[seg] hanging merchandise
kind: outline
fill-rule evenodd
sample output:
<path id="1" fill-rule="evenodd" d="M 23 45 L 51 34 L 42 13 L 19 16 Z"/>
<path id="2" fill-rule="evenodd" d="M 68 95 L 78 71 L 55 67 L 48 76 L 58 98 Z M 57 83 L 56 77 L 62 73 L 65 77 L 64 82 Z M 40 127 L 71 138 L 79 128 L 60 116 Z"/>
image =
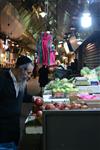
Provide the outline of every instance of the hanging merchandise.
<path id="1" fill-rule="evenodd" d="M 53 65 L 55 62 L 55 49 L 53 45 L 53 38 L 51 34 L 47 32 L 42 32 L 38 40 L 37 44 L 37 48 L 35 49 L 37 49 L 38 59 L 38 63 L 39 63 L 46 66 L 51 65 Z"/>
<path id="2" fill-rule="evenodd" d="M 56 53 L 54 44 L 52 44 L 52 47 L 50 51 L 50 65 L 55 65 L 55 59 Z"/>
<path id="3" fill-rule="evenodd" d="M 42 64 L 42 37 L 44 33 L 43 32 L 41 33 L 36 45 L 37 58 L 37 62 L 40 64 Z"/>

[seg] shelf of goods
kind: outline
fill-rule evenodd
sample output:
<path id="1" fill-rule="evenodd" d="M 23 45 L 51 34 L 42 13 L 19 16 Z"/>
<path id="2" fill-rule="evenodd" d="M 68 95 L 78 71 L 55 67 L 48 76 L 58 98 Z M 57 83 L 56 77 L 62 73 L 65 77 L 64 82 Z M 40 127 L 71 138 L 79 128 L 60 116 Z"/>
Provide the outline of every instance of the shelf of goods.
<path id="1" fill-rule="evenodd" d="M 37 145 L 37 148 L 35 147 L 37 150 L 49 150 L 49 147 L 56 149 L 59 142 L 60 150 L 61 150 L 68 148 L 72 150 L 74 150 L 74 148 L 77 148 L 77 150 L 80 150 L 80 147 L 84 140 L 84 145 L 82 150 L 88 150 L 88 148 L 91 147 L 98 149 L 100 146 L 98 140 L 99 142 L 100 133 L 98 132 L 100 129 L 100 108 L 95 109 L 95 110 L 89 108 L 87 109 L 83 109 L 63 110 L 45 110 L 43 111 L 42 122 L 38 119 L 41 119 L 31 112 L 27 119 L 25 123 L 26 133 L 27 137 L 31 138 L 30 142 L 31 141 L 33 140 L 33 144 L 35 141 L 35 144 L 33 146 L 33 150 L 35 145 Z M 62 142 L 64 147 L 62 149 Z M 87 140 L 88 142 L 89 147 L 87 145 Z M 77 134 L 77 138 L 75 138 L 76 136 Z M 70 143 L 74 143 L 74 145 L 72 144 Z M 77 142 L 78 139 L 78 144 Z M 92 137 L 91 135 L 92 133 Z M 91 142 L 92 140 L 92 144 Z"/>
<path id="2" fill-rule="evenodd" d="M 69 120 L 69 122 L 68 124 L 70 124 L 70 121 L 73 120 L 73 116 L 76 116 L 76 120 L 74 117 L 74 120 L 71 125 L 71 128 L 73 123 L 73 130 L 74 132 L 74 125 L 75 123 L 78 127 L 80 123 L 80 125 L 83 129 L 83 123 L 84 121 L 81 124 L 82 118 L 86 121 L 85 122 L 84 124 L 87 132 L 86 124 L 88 115 L 88 119 L 91 119 L 89 124 L 89 120 L 88 123 L 88 127 L 91 126 L 91 131 L 93 130 L 94 132 L 94 129 L 92 125 L 90 125 L 92 122 L 91 123 L 92 117 L 96 124 L 94 122 L 93 124 L 95 127 L 97 123 L 98 124 L 100 124 L 99 118 L 96 119 L 98 120 L 94 119 L 95 114 L 100 117 L 100 85 L 89 85 L 79 86 L 79 85 L 74 88 L 75 87 L 71 84 L 69 84 L 67 85 L 64 80 L 63 84 L 66 86 L 71 85 L 71 87 L 66 88 L 67 92 L 70 89 L 70 93 L 69 91 L 68 93 L 63 95 L 64 94 L 61 93 L 65 91 L 59 92 L 55 92 L 55 90 L 52 91 L 51 89 L 44 89 L 44 92 L 43 97 L 34 96 L 34 101 L 33 105 L 32 110 L 26 120 L 25 125 L 25 134 L 28 136 L 32 135 L 30 136 L 36 137 L 37 140 L 40 140 L 40 144 L 42 140 L 42 142 L 41 150 L 43 147 L 43 150 L 49 150 L 47 145 L 46 144 L 47 140 L 44 138 L 49 136 L 47 136 L 49 132 L 48 129 L 46 132 L 45 127 L 47 130 L 46 124 L 49 120 L 50 121 L 51 127 L 56 124 L 56 117 L 55 118 L 55 120 L 53 117 L 53 121 L 52 123 L 48 115 L 49 113 L 52 114 L 51 117 L 52 118 L 54 114 L 54 116 L 58 116 L 57 118 L 60 118 L 60 120 L 58 119 L 57 121 L 60 121 L 60 125 L 62 120 L 62 125 L 59 127 L 61 128 L 65 127 L 67 132 L 68 132 L 67 128 L 67 123 L 65 120 L 65 124 L 64 126 L 64 121 L 63 119 Z M 76 129 L 76 127 L 75 125 L 75 130 L 77 130 L 77 132 L 80 136 L 80 127 Z M 79 119 L 77 119 L 77 114 L 79 118 Z M 46 115 L 48 119 L 46 121 Z M 67 138 L 65 134 L 63 135 Z M 81 121 L 80 122 L 78 121 L 80 119 Z M 45 139 L 45 142 L 43 142 L 44 141 Z M 68 141 L 70 144 L 69 140 Z M 60 141 L 59 142 L 61 145 Z M 52 145 L 51 146 L 53 149 Z M 72 116 L 72 120 L 71 118 Z"/>
<path id="3" fill-rule="evenodd" d="M 100 83 L 99 83 L 97 74 L 95 70 L 90 70 L 90 69 L 86 67 L 81 70 L 81 75 L 83 75 L 83 77 L 77 77 L 69 79 L 64 78 L 60 80 L 61 79 L 56 79 L 52 81 L 51 81 L 45 86 L 44 90 L 43 97 L 34 97 L 34 101 L 33 105 L 32 110 L 26 120 L 25 125 L 25 134 L 28 136 L 32 136 L 36 138 L 38 142 L 37 141 L 38 145 L 41 145 L 41 149 L 37 148 L 37 150 L 53 150 L 58 149 L 63 150 L 67 149 L 76 150 L 74 149 L 81 150 L 89 150 L 100 149 L 100 141 L 99 143 L 100 135 Z"/>
<path id="4" fill-rule="evenodd" d="M 45 91 L 43 97 L 34 96 L 34 103 L 32 109 L 32 110 L 26 120 L 25 125 L 25 130 L 26 134 L 41 134 L 43 133 L 42 126 L 42 122 L 43 112 L 46 111 L 78 111 L 91 111 L 89 110 L 99 111 L 100 109 L 100 95 L 96 90 L 96 94 L 92 93 L 88 94 L 87 93 L 83 94 L 84 93 L 79 94 L 79 92 L 76 97 L 70 94 L 70 96 L 63 98 L 53 98 L 51 94 L 50 95 L 50 91 Z M 94 86 L 93 89 L 96 89 L 96 86 Z M 84 86 L 84 88 L 89 88 L 85 86 Z M 100 87 L 97 87 L 98 90 Z M 72 98 L 74 98 L 74 99 L 70 99 Z M 72 96 L 71 98 L 70 97 L 71 96 Z"/>
<path id="5" fill-rule="evenodd" d="M 56 92 L 54 93 L 58 93 L 54 95 L 53 91 L 48 89 L 44 89 L 44 92 L 43 97 L 34 96 L 34 101 L 33 105 L 32 110 L 25 123 L 26 125 L 26 133 L 29 134 L 35 134 L 36 131 L 40 133 L 38 134 L 42 134 L 42 127 L 41 129 L 42 119 L 43 111 L 49 111 L 47 110 L 56 111 L 72 111 L 74 110 L 87 111 L 91 109 L 94 110 L 99 110 L 100 106 L 100 85 L 91 85 L 77 86 L 75 89 L 72 84 L 68 84 L 71 85 L 70 92 L 66 94 L 61 94 L 61 92 Z M 38 120 L 38 122 L 36 121 L 35 123 L 40 123 L 38 129 L 35 127 L 33 127 L 34 125 L 30 126 L 30 122 L 32 122 L 32 124 L 34 119 Z M 31 127 L 32 127 L 32 131 L 31 132 Z M 29 124 L 29 128 L 27 128 L 28 126 Z M 66 83 L 62 83 L 65 84 L 66 86 Z M 67 90 L 69 89 L 67 88 L 66 88 Z M 34 128 L 34 131 L 33 129 Z"/>

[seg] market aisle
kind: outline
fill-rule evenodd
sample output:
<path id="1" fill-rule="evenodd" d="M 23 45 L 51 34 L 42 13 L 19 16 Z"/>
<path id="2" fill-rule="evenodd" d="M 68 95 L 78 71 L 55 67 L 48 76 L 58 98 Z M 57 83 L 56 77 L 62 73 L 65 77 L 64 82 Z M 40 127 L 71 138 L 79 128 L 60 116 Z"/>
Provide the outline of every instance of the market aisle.
<path id="1" fill-rule="evenodd" d="M 28 92 L 33 95 L 35 95 L 35 96 L 40 94 L 40 89 L 38 81 L 38 77 L 34 78 L 33 77 L 29 80 L 28 85 Z"/>

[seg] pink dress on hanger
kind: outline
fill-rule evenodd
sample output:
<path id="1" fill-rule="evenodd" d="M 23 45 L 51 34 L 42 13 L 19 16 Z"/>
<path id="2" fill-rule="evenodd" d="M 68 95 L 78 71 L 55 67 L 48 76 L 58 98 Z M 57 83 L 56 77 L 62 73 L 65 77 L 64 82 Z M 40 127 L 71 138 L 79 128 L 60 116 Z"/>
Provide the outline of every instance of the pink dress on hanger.
<path id="1" fill-rule="evenodd" d="M 43 37 L 42 40 L 42 62 L 43 60 L 42 64 L 48 66 L 50 63 L 50 52 L 52 48 L 52 35 L 47 33 L 48 32 L 45 32 Z"/>

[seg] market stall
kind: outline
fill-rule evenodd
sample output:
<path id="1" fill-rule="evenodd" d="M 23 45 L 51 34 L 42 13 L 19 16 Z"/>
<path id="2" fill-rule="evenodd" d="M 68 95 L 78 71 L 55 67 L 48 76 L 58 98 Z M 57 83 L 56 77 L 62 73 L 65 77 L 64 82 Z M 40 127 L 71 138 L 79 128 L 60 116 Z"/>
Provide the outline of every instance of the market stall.
<path id="1" fill-rule="evenodd" d="M 74 150 L 74 146 L 77 150 L 84 144 L 83 149 L 87 150 L 90 148 L 88 147 L 99 149 L 100 146 L 98 141 L 100 136 L 99 130 L 100 122 L 100 86 L 98 78 L 97 79 L 95 74 L 91 74 L 95 72 L 92 69 L 92 71 L 88 73 L 87 68 L 83 68 L 83 70 L 81 70 L 81 74 L 85 74 L 85 76 L 77 77 L 67 80 L 69 79 L 57 79 L 48 83 L 44 89 L 43 97 L 34 96 L 34 103 L 32 109 L 32 110 L 26 120 L 25 125 L 25 129 L 24 133 L 26 137 L 27 140 L 23 139 L 26 141 L 26 145 L 30 145 L 31 142 L 33 148 L 37 150 L 47 150 L 56 149 L 59 147 L 60 150 L 64 150 L 68 147 L 70 149 Z M 71 143 L 73 143 L 73 146 L 71 146 Z M 85 139 L 90 139 L 86 142 L 87 140 Z M 91 77 L 92 75 L 92 79 L 91 81 Z"/>

